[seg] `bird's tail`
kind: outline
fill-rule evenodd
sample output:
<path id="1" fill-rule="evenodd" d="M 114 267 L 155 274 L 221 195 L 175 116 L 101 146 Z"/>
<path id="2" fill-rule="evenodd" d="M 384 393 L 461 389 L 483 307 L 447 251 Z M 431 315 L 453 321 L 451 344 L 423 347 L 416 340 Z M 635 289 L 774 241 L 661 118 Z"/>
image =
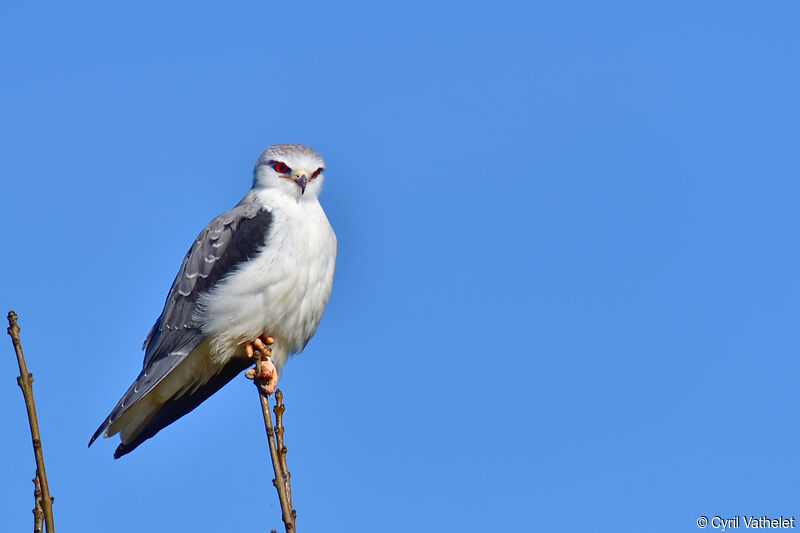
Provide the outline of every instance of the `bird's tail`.
<path id="1" fill-rule="evenodd" d="M 125 405 L 121 402 L 98 429 L 90 440 L 89 445 L 105 431 L 105 438 L 120 433 L 121 442 L 113 456 L 118 458 L 130 452 L 165 427 L 192 410 L 249 366 L 250 362 L 247 358 L 231 358 L 222 366 L 207 367 L 207 359 L 194 352 L 179 364 L 160 382 L 143 396 L 129 405 Z"/>

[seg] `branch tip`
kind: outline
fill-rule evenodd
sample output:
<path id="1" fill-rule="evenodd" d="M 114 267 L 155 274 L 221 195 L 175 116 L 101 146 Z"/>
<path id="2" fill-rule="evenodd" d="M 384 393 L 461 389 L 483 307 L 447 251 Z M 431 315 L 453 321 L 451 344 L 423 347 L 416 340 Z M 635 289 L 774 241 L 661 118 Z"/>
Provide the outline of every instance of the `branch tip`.
<path id="1" fill-rule="evenodd" d="M 7 316 L 9 326 L 7 330 L 12 339 L 20 373 L 17 382 L 22 391 L 27 411 L 37 469 L 36 470 L 35 487 L 34 491 L 36 507 L 34 509 L 34 532 L 41 532 L 41 519 L 38 513 L 40 509 L 47 533 L 55 533 L 53 519 L 52 503 L 53 499 L 50 495 L 44 463 L 41 441 L 32 388 L 33 375 L 28 372 L 21 345 L 20 336 L 20 329 L 18 323 L 18 316 L 12 309 Z"/>

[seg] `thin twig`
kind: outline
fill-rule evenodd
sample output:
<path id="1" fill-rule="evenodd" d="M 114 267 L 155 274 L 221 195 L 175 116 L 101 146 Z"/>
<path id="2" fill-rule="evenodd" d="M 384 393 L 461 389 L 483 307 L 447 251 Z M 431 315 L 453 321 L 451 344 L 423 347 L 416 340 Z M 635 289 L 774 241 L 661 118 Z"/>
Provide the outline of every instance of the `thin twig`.
<path id="1" fill-rule="evenodd" d="M 275 391 L 276 406 L 272 409 L 275 415 L 275 430 L 277 450 L 279 454 L 282 478 L 288 498 L 289 507 L 294 517 L 296 513 L 292 507 L 292 499 L 290 481 L 291 475 L 288 469 L 286 458 L 287 453 L 287 449 L 284 443 L 284 435 L 285 429 L 283 425 L 283 414 L 285 410 L 285 406 L 282 401 L 283 399 L 283 393 L 279 389 Z"/>
<path id="2" fill-rule="evenodd" d="M 272 463 L 275 476 L 273 483 L 277 490 L 282 512 L 282 518 L 287 533 L 296 533 L 295 525 L 296 511 L 292 509 L 288 470 L 284 470 L 285 454 L 282 462 L 276 442 L 276 435 L 270 413 L 268 397 L 263 387 L 263 382 L 258 377 L 261 367 L 262 356 L 259 352 L 256 357 L 256 377 L 255 381 L 259 394 Z M 276 389 L 276 399 L 282 392 Z"/>
<path id="3" fill-rule="evenodd" d="M 39 480 L 38 471 L 32 481 L 35 486 L 34 492 L 35 502 L 35 506 L 33 510 L 34 518 L 34 533 L 43 533 L 44 512 L 42 505 L 42 493 L 41 484 Z"/>
<path id="4" fill-rule="evenodd" d="M 37 475 L 41 485 L 42 497 L 41 497 L 45 523 L 47 533 L 55 533 L 53 520 L 52 501 L 49 490 L 45 469 L 40 434 L 32 390 L 33 375 L 28 373 L 21 346 L 20 337 L 20 329 L 17 322 L 18 316 L 14 311 L 9 311 L 8 316 L 9 327 L 7 330 L 12 339 L 18 362 L 20 375 L 17 379 L 18 384 L 22 390 L 26 405 L 37 468 Z"/>

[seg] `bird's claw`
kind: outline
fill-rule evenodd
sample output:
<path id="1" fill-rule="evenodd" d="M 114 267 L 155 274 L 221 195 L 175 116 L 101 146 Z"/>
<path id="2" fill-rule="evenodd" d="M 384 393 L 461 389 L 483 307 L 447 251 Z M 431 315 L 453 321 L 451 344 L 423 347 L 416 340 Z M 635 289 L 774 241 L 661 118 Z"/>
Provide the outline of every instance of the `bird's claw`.
<path id="1" fill-rule="evenodd" d="M 245 373 L 245 376 L 249 379 L 255 380 L 261 389 L 268 395 L 272 394 L 276 390 L 278 378 L 277 370 L 273 363 L 268 359 L 261 361 L 260 373 L 257 374 L 255 368 L 248 369 Z"/>
<path id="2" fill-rule="evenodd" d="M 249 379 L 255 380 L 260 389 L 266 394 L 269 395 L 273 393 L 277 386 L 278 375 L 276 367 L 269 358 L 272 350 L 268 347 L 274 343 L 274 339 L 270 336 L 263 335 L 251 342 L 245 343 L 245 352 L 248 358 L 253 358 L 256 349 L 265 359 L 261 360 L 260 368 L 258 374 L 256 368 L 249 369 L 245 372 L 245 376 Z"/>
<path id="3" fill-rule="evenodd" d="M 265 356 L 268 357 L 272 355 L 269 346 L 273 344 L 274 340 L 271 336 L 261 335 L 253 341 L 245 343 L 245 352 L 248 358 L 252 358 L 254 355 L 254 351 L 257 350 Z"/>

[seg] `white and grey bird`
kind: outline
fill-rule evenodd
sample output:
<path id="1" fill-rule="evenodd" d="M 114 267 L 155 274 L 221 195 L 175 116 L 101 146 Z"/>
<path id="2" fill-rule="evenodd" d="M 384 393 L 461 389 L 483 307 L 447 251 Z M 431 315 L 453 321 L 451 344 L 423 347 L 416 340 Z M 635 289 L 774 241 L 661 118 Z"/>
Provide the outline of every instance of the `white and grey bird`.
<path id="1" fill-rule="evenodd" d="M 114 454 L 115 459 L 125 455 L 166 426 L 188 413 L 250 365 L 253 343 L 271 337 L 271 360 L 279 373 L 290 354 L 302 351 L 316 330 L 331 292 L 337 248 L 336 237 L 318 200 L 325 172 L 323 159 L 311 148 L 294 143 L 269 146 L 256 161 L 252 188 L 234 208 L 216 217 L 198 236 L 186 255 L 168 294 L 163 310 L 144 342 L 145 354 L 142 371 L 92 437 L 89 446 L 104 431 L 104 438 L 120 433 L 121 441 Z"/>

